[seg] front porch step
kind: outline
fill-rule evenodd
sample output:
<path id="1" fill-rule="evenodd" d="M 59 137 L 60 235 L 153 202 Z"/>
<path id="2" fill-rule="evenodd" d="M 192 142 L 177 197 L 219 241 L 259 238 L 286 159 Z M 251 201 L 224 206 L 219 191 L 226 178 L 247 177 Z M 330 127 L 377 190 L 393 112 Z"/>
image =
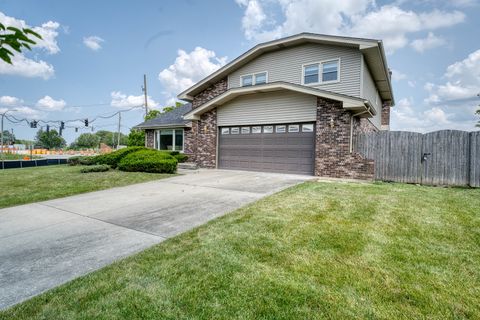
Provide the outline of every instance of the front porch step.
<path id="1" fill-rule="evenodd" d="M 177 169 L 181 169 L 194 170 L 198 169 L 198 168 L 197 164 L 188 162 L 183 162 L 185 163 L 178 163 L 177 167 L 179 168 Z"/>

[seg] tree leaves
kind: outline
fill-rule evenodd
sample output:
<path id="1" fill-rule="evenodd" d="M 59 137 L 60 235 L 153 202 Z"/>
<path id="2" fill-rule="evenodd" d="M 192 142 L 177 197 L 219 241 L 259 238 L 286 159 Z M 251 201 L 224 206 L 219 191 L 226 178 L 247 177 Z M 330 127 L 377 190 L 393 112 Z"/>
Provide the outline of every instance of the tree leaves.
<path id="1" fill-rule="evenodd" d="M 31 45 L 35 45 L 37 43 L 28 36 L 31 36 L 42 40 L 42 36 L 31 29 L 27 28 L 20 29 L 15 27 L 10 26 L 6 26 L 0 22 L 0 59 L 9 64 L 12 64 L 12 57 L 14 56 L 14 52 L 10 51 L 7 46 L 19 53 L 21 53 L 23 48 L 31 50 Z"/>

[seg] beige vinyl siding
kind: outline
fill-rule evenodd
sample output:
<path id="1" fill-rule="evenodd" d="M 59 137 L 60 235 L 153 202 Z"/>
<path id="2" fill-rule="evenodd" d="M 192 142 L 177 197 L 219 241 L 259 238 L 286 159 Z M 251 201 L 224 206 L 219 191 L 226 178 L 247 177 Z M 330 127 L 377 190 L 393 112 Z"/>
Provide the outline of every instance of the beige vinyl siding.
<path id="1" fill-rule="evenodd" d="M 314 96 L 288 91 L 276 91 L 267 93 L 258 93 L 239 97 L 217 108 L 217 122 L 218 126 L 237 125 L 268 124 L 298 122 L 316 121 L 316 97 Z"/>
<path id="2" fill-rule="evenodd" d="M 363 98 L 369 100 L 375 109 L 377 114 L 372 118 L 369 119 L 376 127 L 380 129 L 381 125 L 381 111 L 382 101 L 366 63 L 363 63 L 363 78 L 362 83 L 363 87 L 362 92 Z"/>
<path id="3" fill-rule="evenodd" d="M 312 63 L 340 58 L 340 82 L 328 84 L 311 85 L 313 87 L 353 96 L 360 97 L 360 72 L 362 55 L 358 49 L 345 47 L 316 44 L 306 44 L 298 46 L 279 50 L 272 52 L 266 53 L 233 72 L 228 77 L 228 82 L 229 88 L 240 87 L 240 78 L 242 75 L 268 71 L 268 82 L 282 81 L 297 84 L 302 84 L 302 65 Z"/>

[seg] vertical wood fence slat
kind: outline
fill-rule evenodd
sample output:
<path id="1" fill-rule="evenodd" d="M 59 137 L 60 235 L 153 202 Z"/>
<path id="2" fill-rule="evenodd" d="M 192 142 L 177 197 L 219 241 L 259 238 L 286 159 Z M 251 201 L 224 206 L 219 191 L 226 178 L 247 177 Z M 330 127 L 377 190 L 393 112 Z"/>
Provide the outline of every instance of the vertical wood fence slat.
<path id="1" fill-rule="evenodd" d="M 480 187 L 480 132 L 467 132 L 455 130 L 443 130 L 424 134 L 414 132 L 394 131 L 389 131 L 361 134 L 356 137 L 355 150 L 367 158 L 375 160 L 375 179 L 379 180 L 409 183 L 419 183 L 431 185 L 467 185 Z M 422 155 L 428 153 L 426 161 L 422 161 Z"/>

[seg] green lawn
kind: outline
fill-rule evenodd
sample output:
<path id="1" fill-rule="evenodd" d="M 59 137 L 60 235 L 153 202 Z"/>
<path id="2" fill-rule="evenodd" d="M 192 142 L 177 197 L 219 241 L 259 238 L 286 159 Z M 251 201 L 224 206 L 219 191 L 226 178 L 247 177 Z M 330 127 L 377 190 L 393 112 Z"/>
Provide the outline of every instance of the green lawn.
<path id="1" fill-rule="evenodd" d="M 80 166 L 55 165 L 51 166 L 0 170 L 0 208 L 39 201 L 63 197 L 81 193 L 105 189 L 169 177 L 173 175 L 134 172 L 124 172 L 116 170 L 111 170 L 107 172 L 91 173 L 80 173 Z"/>
<path id="2" fill-rule="evenodd" d="M 398 184 L 323 183 L 307 182 L 259 201 L 131 257 L 68 283 L 1 313 L 2 319 L 267 319 L 480 319 L 480 189 L 440 188 Z"/>

